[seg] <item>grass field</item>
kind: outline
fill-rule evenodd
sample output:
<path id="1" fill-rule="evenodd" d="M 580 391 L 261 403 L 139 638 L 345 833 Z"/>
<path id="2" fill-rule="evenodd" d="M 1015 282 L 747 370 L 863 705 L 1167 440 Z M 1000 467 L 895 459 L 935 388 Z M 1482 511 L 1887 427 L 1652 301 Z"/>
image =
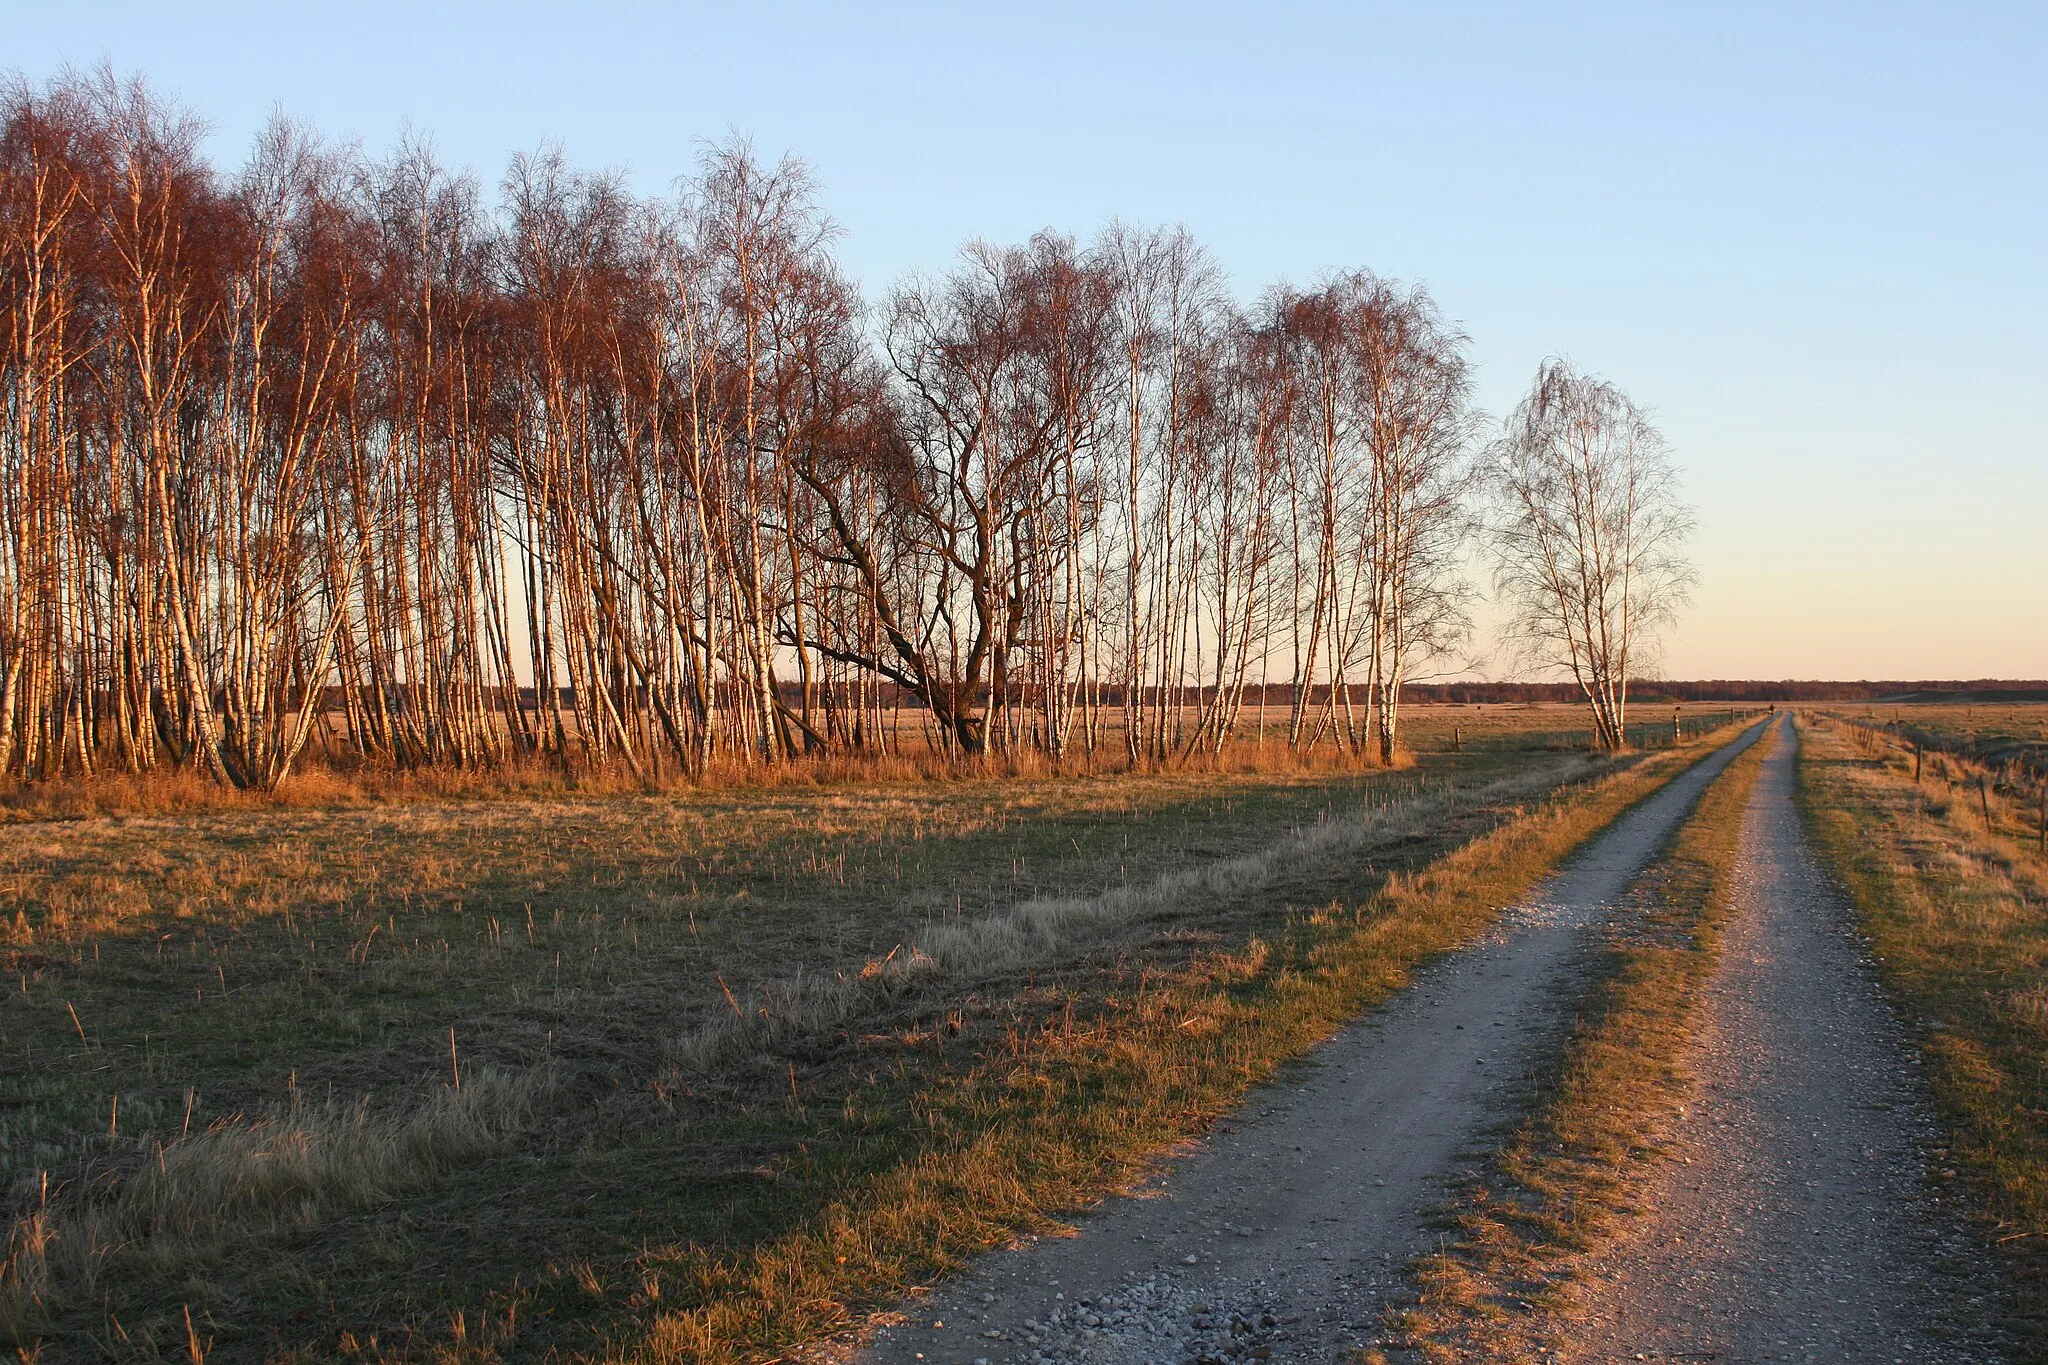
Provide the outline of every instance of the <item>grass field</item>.
<path id="1" fill-rule="evenodd" d="M 2038 702 L 1877 702 L 1828 704 L 1814 709 L 1867 724 L 1896 724 L 1948 739 L 1991 747 L 2012 744 L 2048 744 L 2048 703 Z"/>
<path id="2" fill-rule="evenodd" d="M 1919 1041 L 1954 1141 L 1953 1164 L 1985 1219 L 1989 1240 L 2007 1258 L 2021 1295 L 2020 1318 L 2013 1325 L 2036 1359 L 2048 1356 L 2048 864 L 2035 841 L 2026 801 L 1986 794 L 1973 780 L 1986 770 L 1964 761 L 1925 766 L 1915 782 L 1913 755 L 1892 736 L 1820 716 L 1804 726 L 1800 790 L 1811 828 L 1857 905 L 1884 980 Z M 1978 716 L 1914 707 L 1909 722 L 1949 736 L 1981 732 Z M 1981 725 L 2038 732 L 2048 707 L 2001 708 Z"/>
<path id="3" fill-rule="evenodd" d="M 934 748 L 930 726 L 914 715 L 894 717 L 888 751 L 823 755 L 764 767 L 722 757 L 702 776 L 644 780 L 616 771 L 564 770 L 544 762 L 467 770 L 440 768 L 406 771 L 325 763 L 316 751 L 275 791 L 238 791 L 190 770 L 135 776 L 117 774 L 0 787 L 0 825 L 113 816 L 216 813 L 291 808 L 547 799 L 565 795 L 598 796 L 873 783 L 979 775 L 1021 777 L 1127 775 L 1122 729 L 1109 723 L 1093 755 L 1077 749 L 1057 762 L 1034 750 L 964 761 Z M 1497 748 L 1575 750 L 1593 745 L 1582 707 L 1544 703 L 1409 705 L 1403 711 L 1402 747 L 1416 753 Z M 1246 707 L 1225 750 L 1182 759 L 1166 767 L 1171 771 L 1252 772 L 1352 766 L 1326 734 L 1305 758 L 1285 746 L 1289 709 Z M 1686 739 L 1726 722 L 1735 711 L 1723 705 L 1695 705 L 1674 711 L 1639 707 L 1628 728 L 1630 742 L 1640 748 L 1667 747 L 1675 726 Z"/>
<path id="4" fill-rule="evenodd" d="M 1837 723 L 1866 756 L 1898 763 L 1912 778 L 1954 805 L 1974 803 L 1979 826 L 2000 838 L 2033 843 L 2036 853 L 2048 853 L 2048 703 L 1988 704 L 1951 702 L 1888 704 L 1823 708 L 1816 713 L 1823 722 Z"/>
<path id="5" fill-rule="evenodd" d="M 1527 879 L 1691 751 L 1588 785 L 1611 766 L 1567 751 L 1576 716 L 1565 708 L 1485 706 L 1418 712 L 1413 766 L 1388 772 L 1291 769 L 736 787 L 653 794 L 550 794 L 243 806 L 14 826 L 0 857 L 0 1173 L 13 1215 L 0 1274 L 0 1331 L 32 1356 L 464 1359 L 557 1352 L 592 1357 L 735 1359 L 843 1327 L 938 1265 L 1086 1199 L 1472 925 L 1478 904 Z M 1522 843 L 1443 884 L 1408 880 L 1444 853 L 1510 828 Z"/>
<path id="6" fill-rule="evenodd" d="M 1817 712 L 1862 727 L 1887 730 L 1900 745 L 1920 744 L 1925 748 L 1960 757 L 1989 771 L 1995 779 L 2019 775 L 2023 768 L 2037 774 L 2048 772 L 2048 703 L 1919 702 L 1851 704 L 1816 708 Z"/>

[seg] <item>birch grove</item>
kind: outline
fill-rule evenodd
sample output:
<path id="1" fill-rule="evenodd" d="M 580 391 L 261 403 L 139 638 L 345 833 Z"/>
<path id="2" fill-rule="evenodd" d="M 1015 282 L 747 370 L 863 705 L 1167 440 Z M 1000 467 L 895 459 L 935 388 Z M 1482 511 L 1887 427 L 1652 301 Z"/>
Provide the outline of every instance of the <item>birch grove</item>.
<path id="1" fill-rule="evenodd" d="M 1471 413 L 1465 339 L 1424 292 L 1357 271 L 1241 305 L 1188 234 L 1114 225 L 1089 242 L 1045 232 L 1020 245 L 971 244 L 947 270 L 865 303 L 833 260 L 834 229 L 801 162 L 765 162 L 739 141 L 709 149 L 672 198 L 650 201 L 547 150 L 515 161 L 494 194 L 412 142 L 379 160 L 337 150 L 280 121 L 233 176 L 206 164 L 197 121 L 139 84 L 102 75 L 0 89 L 0 776 L 16 780 L 189 768 L 236 787 L 273 787 L 304 762 L 486 768 L 521 761 L 660 777 L 830 752 L 1090 755 L 1121 762 L 1175 761 L 1270 731 L 1290 744 L 1395 759 L 1401 683 L 1463 640 Z"/>

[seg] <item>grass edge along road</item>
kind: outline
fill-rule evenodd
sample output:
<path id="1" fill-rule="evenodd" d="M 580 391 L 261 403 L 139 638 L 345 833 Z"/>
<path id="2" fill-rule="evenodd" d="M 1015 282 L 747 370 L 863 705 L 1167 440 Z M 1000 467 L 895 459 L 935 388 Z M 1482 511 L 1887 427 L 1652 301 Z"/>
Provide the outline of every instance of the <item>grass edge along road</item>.
<path id="1" fill-rule="evenodd" d="M 2010 1280 L 2016 1297 L 2010 1328 L 2025 1360 L 2048 1360 L 2048 864 L 2026 839 L 2011 837 L 1983 818 L 1982 792 L 1970 782 L 1915 781 L 1913 757 L 1848 724 L 1802 715 L 1797 795 L 1813 842 L 1853 903 L 1881 980 L 1925 1060 L 1925 1072 L 1952 1143 L 1953 1166 L 1936 1171 L 1937 1178 L 1958 1178 Z"/>
<path id="2" fill-rule="evenodd" d="M 950 1080 L 928 1104 L 934 1129 L 957 1128 L 964 1138 L 918 1154 L 834 1205 L 809 1228 L 730 1262 L 701 1257 L 693 1267 L 693 1305 L 657 1314 L 643 1332 L 614 1342 L 605 1359 L 623 1361 L 774 1360 L 793 1346 L 857 1328 L 865 1310 L 894 1303 L 907 1289 L 1024 1229 L 1058 1230 L 1057 1215 L 1086 1206 L 1135 1177 L 1158 1152 L 1227 1111 L 1250 1086 L 1403 987 L 1415 966 L 1466 941 L 1619 815 L 1740 732 L 1732 726 L 1687 749 L 1660 752 L 1580 787 L 1552 794 L 1526 813 L 1465 843 L 1410 876 L 1393 876 L 1358 906 L 1331 905 L 1297 915 L 1284 939 L 1210 959 L 1204 970 L 1158 986 L 1123 1015 L 1075 1032 L 1047 1034 Z"/>
<path id="3" fill-rule="evenodd" d="M 1786 741 L 1774 734 L 1763 737 L 1714 780 L 1656 857 L 1633 882 L 1622 910 L 1610 921 L 1569 1041 L 1555 1065 L 1535 1077 L 1526 1113 L 1477 1176 L 1460 1187 L 1442 1213 L 1456 1240 L 1418 1263 L 1419 1301 L 1398 1316 L 1405 1349 L 1432 1361 L 1510 1358 L 1543 1350 L 1545 1305 L 1587 1252 L 1616 1234 L 1655 1170 L 1660 1122 L 1682 1103 L 1690 1085 L 1682 1066 L 1706 986 L 1718 961 L 1720 934 L 1732 911 L 1728 877 L 1738 848 L 1747 800 L 1771 745 Z M 1379 1365 L 1393 1357 L 1376 1350 L 1364 1358 Z"/>

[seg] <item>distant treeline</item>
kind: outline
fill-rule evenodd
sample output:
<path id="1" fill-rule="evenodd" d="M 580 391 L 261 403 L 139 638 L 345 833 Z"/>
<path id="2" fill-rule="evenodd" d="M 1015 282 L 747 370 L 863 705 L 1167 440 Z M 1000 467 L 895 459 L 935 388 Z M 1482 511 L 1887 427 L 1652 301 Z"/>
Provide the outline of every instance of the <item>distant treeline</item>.
<path id="1" fill-rule="evenodd" d="M 186 769 L 237 787 L 275 787 L 316 739 L 325 753 L 398 768 L 487 768 L 527 759 L 652 775 L 829 753 L 890 753 L 905 711 L 931 748 L 1169 761 L 1219 750 L 1240 732 L 1393 760 L 1402 699 L 1585 701 L 1601 745 L 1622 744 L 1631 654 L 1666 624 L 1690 574 L 1669 454 L 1642 410 L 1617 389 L 1554 359 L 1498 427 L 1473 407 L 1468 338 L 1422 288 L 1351 269 L 1240 301 L 1217 263 L 1185 231 L 1111 225 L 1086 242 L 1048 231 L 1015 246 L 969 245 L 949 268 L 865 301 L 831 255 L 835 229 L 799 161 L 762 162 L 738 139 L 709 149 L 671 197 L 647 200 L 549 150 L 511 162 L 495 197 L 412 138 L 380 160 L 277 119 L 238 169 L 211 165 L 196 115 L 104 71 L 0 83 L 0 782 Z M 1508 635 L 1579 680 L 1571 685 L 1401 684 L 1452 667 L 1470 634 L 1474 551 L 1486 551 Z M 1647 684 L 1644 699 L 1835 699 L 1940 684 L 1701 684 Z"/>
<path id="2" fill-rule="evenodd" d="M 2048 680 L 1978 680 L 1862 681 L 1788 680 L 1637 680 L 1630 685 L 1630 698 L 1635 703 L 1674 702 L 1827 702 L 1884 700 L 2005 702 L 2048 701 Z M 1463 682 L 1446 684 L 1406 684 L 1402 698 L 1415 704 L 1575 702 L 1583 699 L 1577 686 L 1567 682 Z"/>

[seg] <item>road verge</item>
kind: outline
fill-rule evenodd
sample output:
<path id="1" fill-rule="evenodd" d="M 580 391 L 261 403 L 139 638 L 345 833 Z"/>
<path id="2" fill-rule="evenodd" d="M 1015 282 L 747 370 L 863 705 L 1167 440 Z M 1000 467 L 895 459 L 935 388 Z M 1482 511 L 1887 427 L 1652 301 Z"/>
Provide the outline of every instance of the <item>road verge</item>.
<path id="1" fill-rule="evenodd" d="M 1856 727 L 1802 716 L 1797 796 L 1812 840 L 1851 900 L 1883 984 L 1924 1058 L 1926 1077 L 1952 1142 L 1948 1161 L 1930 1172 L 1937 1183 L 1957 1182 L 2007 1272 L 2016 1296 L 2008 1327 L 2020 1344 L 2020 1359 L 2048 1360 L 2048 861 L 2023 844 L 1987 829 L 1969 788 L 1914 779 L 1914 757 L 1875 744 Z"/>

